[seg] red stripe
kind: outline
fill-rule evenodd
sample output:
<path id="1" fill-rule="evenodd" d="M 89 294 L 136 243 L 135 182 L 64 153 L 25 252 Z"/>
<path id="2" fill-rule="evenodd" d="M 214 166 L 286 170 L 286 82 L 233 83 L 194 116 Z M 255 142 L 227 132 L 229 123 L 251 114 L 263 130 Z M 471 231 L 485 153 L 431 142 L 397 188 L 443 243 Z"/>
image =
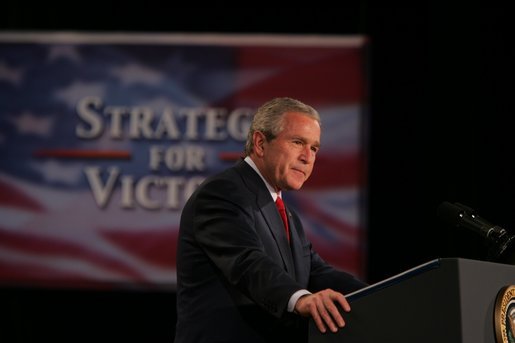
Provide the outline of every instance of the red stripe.
<path id="1" fill-rule="evenodd" d="M 343 222 L 338 218 L 320 210 L 310 202 L 311 203 L 303 202 L 299 204 L 299 212 L 310 218 L 315 218 L 314 220 L 322 222 L 325 227 L 330 227 L 336 231 L 341 232 L 348 236 L 353 240 L 355 240 L 359 230 L 356 226 Z"/>
<path id="2" fill-rule="evenodd" d="M 140 259 L 154 265 L 169 268 L 175 266 L 176 256 L 176 248 L 178 229 L 174 228 L 153 229 L 142 229 L 137 231 L 128 232 L 123 229 L 116 229 L 110 228 L 101 230 L 101 234 L 113 244 L 131 254 L 136 256 Z"/>
<path id="3" fill-rule="evenodd" d="M 6 231 L 0 227 L 0 246 L 4 246 L 10 249 L 15 249 L 19 252 L 24 252 L 32 254 L 36 254 L 42 256 L 49 256 L 65 258 L 75 258 L 80 259 L 98 266 L 102 269 L 108 269 L 119 274 L 124 274 L 129 280 L 142 281 L 146 278 L 134 269 L 126 265 L 125 261 L 119 261 L 107 256 L 102 255 L 102 253 L 80 245 L 55 238 L 39 237 L 38 236 Z"/>
<path id="4" fill-rule="evenodd" d="M 245 156 L 243 152 L 220 152 L 219 155 L 218 154 L 220 160 L 225 161 L 235 161 L 241 158 L 244 158 Z"/>
<path id="5" fill-rule="evenodd" d="M 9 207 L 19 209 L 28 210 L 36 212 L 44 212 L 44 207 L 38 202 L 24 193 L 24 192 L 19 189 L 4 182 L 0 181 L 0 205 L 4 207 Z"/>
<path id="6" fill-rule="evenodd" d="M 280 54 L 258 46 L 247 46 L 239 49 L 239 64 L 241 69 L 258 70 L 263 69 L 276 71 L 274 75 L 268 76 L 244 89 L 239 90 L 227 98 L 216 104 L 230 107 L 236 107 L 241 105 L 258 107 L 266 101 L 276 96 L 289 96 L 305 102 L 317 108 L 331 104 L 350 104 L 361 103 L 366 97 L 365 79 L 364 50 L 360 47 L 280 47 Z M 316 83 L 315 87 L 308 86 Z"/>
<path id="7" fill-rule="evenodd" d="M 310 177 L 303 186 L 303 189 L 316 189 L 320 190 L 329 189 L 340 186 L 357 186 L 364 185 L 366 180 L 365 167 L 364 163 L 360 154 L 353 152 L 351 153 L 333 153 L 322 154 L 318 155 L 315 164 L 312 175 Z"/>

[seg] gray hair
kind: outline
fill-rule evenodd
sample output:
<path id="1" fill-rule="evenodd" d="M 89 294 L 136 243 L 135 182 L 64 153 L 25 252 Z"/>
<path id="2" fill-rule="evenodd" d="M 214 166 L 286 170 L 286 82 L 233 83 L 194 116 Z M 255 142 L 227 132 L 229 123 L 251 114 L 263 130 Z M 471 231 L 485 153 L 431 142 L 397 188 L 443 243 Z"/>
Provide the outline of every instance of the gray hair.
<path id="1" fill-rule="evenodd" d="M 316 120 L 320 125 L 321 123 L 319 113 L 314 108 L 295 99 L 286 97 L 282 97 L 278 98 L 275 98 L 267 102 L 257 109 L 248 132 L 245 148 L 245 155 L 249 156 L 254 146 L 252 137 L 253 137 L 254 132 L 258 131 L 263 133 L 267 141 L 273 140 L 283 129 L 283 117 L 285 113 L 292 112 L 300 112 L 311 118 Z"/>

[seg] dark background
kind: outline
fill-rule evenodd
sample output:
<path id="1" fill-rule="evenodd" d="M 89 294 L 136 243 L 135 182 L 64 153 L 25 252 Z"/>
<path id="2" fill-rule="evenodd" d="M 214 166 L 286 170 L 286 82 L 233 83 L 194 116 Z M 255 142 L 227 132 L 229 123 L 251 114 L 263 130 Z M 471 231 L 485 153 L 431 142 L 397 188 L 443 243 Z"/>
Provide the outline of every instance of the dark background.
<path id="1" fill-rule="evenodd" d="M 23 2 L 2 4 L 0 29 L 14 31 L 105 31 L 170 32 L 323 34 L 327 35 L 361 34 L 369 36 L 370 92 L 368 134 L 368 196 L 366 200 L 368 236 L 367 281 L 373 283 L 435 258 L 451 256 L 487 260 L 485 240 L 470 230 L 454 228 L 442 223 L 436 216 L 436 209 L 442 201 L 460 202 L 474 208 L 480 216 L 515 233 L 515 145 L 513 120 L 515 93 L 515 54 L 513 41 L 510 37 L 510 12 L 503 8 L 481 7 L 468 4 L 466 8 L 444 8 L 433 6 L 375 8 L 365 3 L 314 8 L 231 8 L 221 4 L 217 7 L 175 8 L 168 2 L 128 3 L 124 1 L 113 1 L 100 6 L 86 2 L 54 7 L 46 3 L 35 6 Z M 0 321 L 0 342 L 17 342 L 82 338 L 173 342 L 175 320 L 175 294 L 170 292 L 124 291 L 97 291 L 1 287 L 0 292 L 1 315 L 6 317 Z"/>

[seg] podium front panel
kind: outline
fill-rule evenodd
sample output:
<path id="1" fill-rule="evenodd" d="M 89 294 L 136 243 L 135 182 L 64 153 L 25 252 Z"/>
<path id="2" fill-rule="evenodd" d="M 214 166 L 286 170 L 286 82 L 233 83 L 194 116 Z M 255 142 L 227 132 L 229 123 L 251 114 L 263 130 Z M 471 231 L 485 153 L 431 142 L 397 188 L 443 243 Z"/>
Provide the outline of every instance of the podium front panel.
<path id="1" fill-rule="evenodd" d="M 331 333 L 321 334 L 312 321 L 310 324 L 309 335 L 309 343 L 365 343 L 390 342 L 401 343 L 405 342 L 430 343 L 495 343 L 493 320 L 494 302 L 499 291 L 504 285 L 515 284 L 515 266 L 479 261 L 454 258 L 434 260 L 347 296 L 352 308 L 351 312 L 343 314 L 347 325 L 336 334 Z"/>

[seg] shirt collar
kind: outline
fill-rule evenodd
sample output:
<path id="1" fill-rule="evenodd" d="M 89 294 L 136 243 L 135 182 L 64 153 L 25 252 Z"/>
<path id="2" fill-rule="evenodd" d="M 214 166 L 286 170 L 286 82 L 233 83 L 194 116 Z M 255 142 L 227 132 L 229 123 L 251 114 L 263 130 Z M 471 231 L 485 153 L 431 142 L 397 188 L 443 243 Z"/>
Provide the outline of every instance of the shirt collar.
<path id="1" fill-rule="evenodd" d="M 250 157 L 251 156 L 246 156 L 244 160 L 244 161 L 252 167 L 261 178 L 264 182 L 272 197 L 274 201 L 275 202 L 278 196 L 281 196 L 281 191 L 277 192 L 275 190 L 266 180 L 261 173 L 254 162 Z"/>

